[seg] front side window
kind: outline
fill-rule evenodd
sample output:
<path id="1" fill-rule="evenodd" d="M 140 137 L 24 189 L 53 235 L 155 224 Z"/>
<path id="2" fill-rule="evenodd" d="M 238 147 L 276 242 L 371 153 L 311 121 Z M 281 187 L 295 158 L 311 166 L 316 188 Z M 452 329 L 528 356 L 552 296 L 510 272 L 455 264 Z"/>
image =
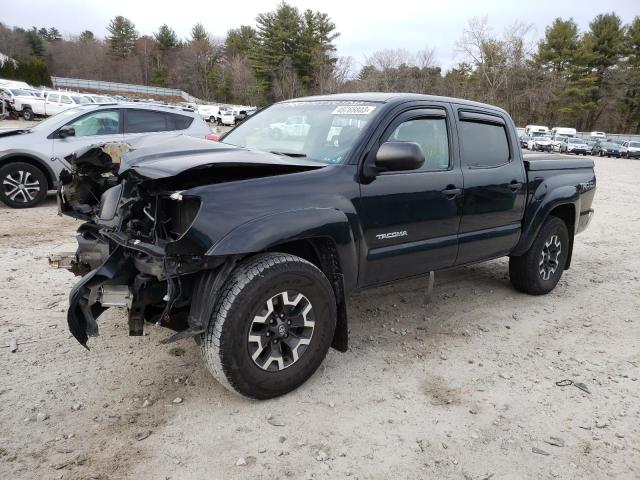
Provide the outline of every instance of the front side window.
<path id="1" fill-rule="evenodd" d="M 47 99 L 49 102 L 56 103 L 60 102 L 60 98 L 59 94 L 50 94 Z"/>
<path id="2" fill-rule="evenodd" d="M 69 104 L 73 103 L 71 99 L 67 96 L 63 95 L 61 95 L 60 100 L 60 102 L 65 104 Z"/>
<path id="3" fill-rule="evenodd" d="M 486 167 L 495 167 L 503 165 L 509 162 L 510 156 L 509 146 L 505 129 L 503 125 L 499 125 L 488 123 L 484 123 L 469 121 L 463 121 L 459 123 L 461 127 L 460 134 L 460 139 L 462 147 L 463 164 L 469 167 L 481 168 Z"/>
<path id="4" fill-rule="evenodd" d="M 146 133 L 167 131 L 166 113 L 149 110 L 132 110 L 127 110 L 127 116 L 125 133 Z"/>
<path id="5" fill-rule="evenodd" d="M 276 104 L 249 117 L 223 138 L 222 142 L 240 147 L 322 162 L 335 164 L 342 163 L 348 156 L 365 127 L 379 112 L 379 105 L 372 102 L 326 101 L 295 101 Z"/>
<path id="6" fill-rule="evenodd" d="M 102 135 L 114 135 L 119 133 L 119 112 L 116 110 L 110 110 L 108 111 L 99 111 L 84 116 L 68 124 L 69 126 L 74 128 L 76 137 L 80 137 Z"/>
<path id="7" fill-rule="evenodd" d="M 422 167 L 418 171 L 430 171 L 447 170 L 449 167 L 449 150 L 446 120 L 442 118 L 419 118 L 406 121 L 400 124 L 384 141 L 403 142 L 416 142 L 421 148 L 425 157 L 425 161 Z"/>

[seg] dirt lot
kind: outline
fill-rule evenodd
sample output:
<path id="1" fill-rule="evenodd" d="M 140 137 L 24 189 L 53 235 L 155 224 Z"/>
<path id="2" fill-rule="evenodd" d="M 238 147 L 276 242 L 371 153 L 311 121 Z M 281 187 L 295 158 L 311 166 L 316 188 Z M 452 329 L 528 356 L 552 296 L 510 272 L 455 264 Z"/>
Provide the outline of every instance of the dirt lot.
<path id="1" fill-rule="evenodd" d="M 237 398 L 214 381 L 203 366 L 196 343 L 187 340 L 167 347 L 158 344 L 170 332 L 150 326 L 144 337 L 128 337 L 125 315 L 112 309 L 100 319 L 101 336 L 90 341 L 91 351 L 84 350 L 67 332 L 65 316 L 68 292 L 75 280 L 70 273 L 48 268 L 48 253 L 73 249 L 75 221 L 57 216 L 53 198 L 33 210 L 12 210 L 0 205 L 0 305 L 0 479 L 149 479 L 334 478 L 387 479 L 640 478 L 640 228 L 639 161 L 597 159 L 598 189 L 595 202 L 596 215 L 590 228 L 577 239 L 572 266 L 553 293 L 538 298 L 519 294 L 509 285 L 506 258 L 436 276 L 435 300 L 424 306 L 424 279 L 354 294 L 349 303 L 351 349 L 346 353 L 330 352 L 323 366 L 302 388 L 282 398 L 260 402 Z M 591 394 L 572 386 L 555 386 L 563 378 L 585 383 Z M 15 354 L 5 347 L 12 338 L 19 342 Z"/>

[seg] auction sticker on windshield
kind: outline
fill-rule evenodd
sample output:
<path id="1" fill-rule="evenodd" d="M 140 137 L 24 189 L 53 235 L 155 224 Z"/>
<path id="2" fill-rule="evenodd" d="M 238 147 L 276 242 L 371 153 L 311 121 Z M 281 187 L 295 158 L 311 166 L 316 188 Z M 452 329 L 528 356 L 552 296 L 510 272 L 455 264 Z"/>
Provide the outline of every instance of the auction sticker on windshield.
<path id="1" fill-rule="evenodd" d="M 350 105 L 344 105 L 336 108 L 331 114 L 338 115 L 368 115 L 377 107 L 373 106 Z"/>

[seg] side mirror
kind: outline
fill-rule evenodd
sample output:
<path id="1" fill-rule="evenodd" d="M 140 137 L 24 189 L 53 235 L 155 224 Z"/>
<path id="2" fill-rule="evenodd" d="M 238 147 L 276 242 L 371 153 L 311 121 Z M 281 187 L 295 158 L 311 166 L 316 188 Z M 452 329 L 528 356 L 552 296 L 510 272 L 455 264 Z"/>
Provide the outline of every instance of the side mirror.
<path id="1" fill-rule="evenodd" d="M 415 170 L 421 167 L 425 161 L 425 157 L 420 145 L 414 142 L 385 142 L 379 148 L 376 154 L 375 167 L 380 171 L 406 171 Z"/>
<path id="2" fill-rule="evenodd" d="M 75 130 L 73 127 L 67 126 L 62 126 L 58 131 L 58 136 L 61 138 L 65 138 L 71 136 L 75 136 Z"/>

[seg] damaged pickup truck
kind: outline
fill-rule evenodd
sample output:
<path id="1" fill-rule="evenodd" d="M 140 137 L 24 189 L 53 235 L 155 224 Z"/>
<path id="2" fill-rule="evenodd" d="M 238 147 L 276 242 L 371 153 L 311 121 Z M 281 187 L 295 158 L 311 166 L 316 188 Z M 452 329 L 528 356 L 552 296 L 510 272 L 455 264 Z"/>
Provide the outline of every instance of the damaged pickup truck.
<path id="1" fill-rule="evenodd" d="M 497 107 L 450 98 L 402 94 L 346 94 L 299 99 L 275 104 L 250 117 L 217 142 L 181 136 L 139 138 L 130 144 L 107 144 L 86 149 L 66 158 L 69 168 L 61 173 L 58 195 L 60 212 L 84 221 L 77 231 L 78 248 L 67 267 L 82 278 L 71 291 L 68 318 L 69 329 L 82 346 L 99 333 L 98 318 L 109 307 L 127 307 L 130 335 L 141 335 L 146 321 L 174 330 L 165 342 L 193 337 L 200 345 L 207 368 L 226 388 L 248 397 L 263 399 L 285 394 L 305 382 L 320 365 L 330 347 L 347 351 L 347 294 L 355 290 L 509 255 L 509 277 L 517 290 L 536 295 L 551 291 L 570 264 L 575 235 L 588 226 L 596 184 L 592 161 L 556 156 L 523 158 L 514 126 L 507 113 Z M 296 132 L 284 135 L 274 125 L 295 125 Z"/>

